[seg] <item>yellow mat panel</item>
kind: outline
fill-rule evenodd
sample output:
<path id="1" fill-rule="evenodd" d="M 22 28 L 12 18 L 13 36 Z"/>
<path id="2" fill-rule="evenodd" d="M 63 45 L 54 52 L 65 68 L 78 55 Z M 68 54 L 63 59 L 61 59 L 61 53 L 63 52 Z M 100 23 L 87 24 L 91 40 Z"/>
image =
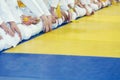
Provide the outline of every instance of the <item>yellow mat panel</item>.
<path id="1" fill-rule="evenodd" d="M 69 55 L 74 55 L 91 56 L 95 56 L 114 57 L 120 57 L 120 5 L 118 4 L 103 9 L 97 12 L 96 13 L 95 15 L 81 18 L 76 21 L 76 22 L 68 24 L 60 28 L 33 39 L 29 41 L 19 45 L 15 48 L 8 50 L 5 52 L 22 53 L 29 53 L 34 54 L 32 53 L 38 54 L 42 53 L 43 54 L 50 54 Z"/>

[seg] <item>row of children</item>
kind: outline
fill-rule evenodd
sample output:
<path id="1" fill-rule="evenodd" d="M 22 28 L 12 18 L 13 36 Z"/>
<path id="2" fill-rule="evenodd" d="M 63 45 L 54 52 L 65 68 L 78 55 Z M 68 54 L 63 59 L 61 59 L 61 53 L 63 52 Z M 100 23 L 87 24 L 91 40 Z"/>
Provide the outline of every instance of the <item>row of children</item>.
<path id="1" fill-rule="evenodd" d="M 0 0 L 0 51 L 4 49 L 8 49 L 9 48 L 14 47 L 20 42 L 23 40 L 26 40 L 35 35 L 41 32 L 41 31 L 48 32 L 64 23 L 65 22 L 70 22 L 74 20 L 79 17 L 88 16 L 93 15 L 95 12 L 96 11 L 107 6 L 111 5 L 112 1 L 110 0 Z"/>

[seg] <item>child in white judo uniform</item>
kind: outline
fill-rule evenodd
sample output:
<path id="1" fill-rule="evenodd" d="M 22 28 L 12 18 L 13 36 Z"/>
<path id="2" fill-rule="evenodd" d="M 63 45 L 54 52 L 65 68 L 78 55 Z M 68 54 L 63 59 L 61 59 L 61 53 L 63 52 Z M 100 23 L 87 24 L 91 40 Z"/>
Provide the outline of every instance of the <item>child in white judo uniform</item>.
<path id="1" fill-rule="evenodd" d="M 55 7 L 57 7 L 57 3 L 56 2 L 60 0 L 43 0 L 44 3 L 45 3 L 46 7 L 45 9 L 48 10 L 50 13 L 51 14 L 52 20 L 51 21 L 52 21 L 52 28 L 55 28 L 62 24 L 62 19 L 61 19 L 57 17 L 56 13 L 55 13 Z M 52 4 L 56 5 L 56 6 L 52 6 Z M 55 4 L 53 3 L 55 1 Z M 39 1 L 39 0 L 38 0 Z M 40 4 L 39 4 L 40 5 Z M 47 9 L 46 9 L 47 8 Z M 60 24 L 59 24 L 60 23 Z"/>
<path id="2" fill-rule="evenodd" d="M 72 20 L 74 21 L 77 17 L 77 13 L 75 11 L 75 0 L 67 0 L 68 5 L 69 9 L 72 14 Z"/>
<path id="3" fill-rule="evenodd" d="M 64 17 L 66 22 L 70 22 L 72 19 L 72 14 L 68 6 L 69 5 L 67 0 L 60 0 L 59 2 L 60 4 L 61 12 Z"/>
<path id="4" fill-rule="evenodd" d="M 32 36 L 36 34 L 37 34 L 43 30 L 43 23 L 40 19 L 40 16 L 41 18 L 43 14 L 42 10 L 41 13 L 39 10 L 35 10 L 37 11 L 36 13 L 33 9 L 33 11 L 30 10 L 32 9 L 30 9 L 24 4 L 19 0 L 10 0 L 12 1 L 6 0 L 7 5 L 8 4 L 11 11 L 14 16 L 15 14 L 14 18 L 15 16 L 15 20 L 19 29 L 20 29 L 22 35 L 22 39 L 28 39 Z M 45 32 L 50 31 L 47 29 L 46 31 L 46 25 L 45 28 L 44 26 Z M 45 22 L 44 23 L 45 25 Z M 46 24 L 47 26 L 47 23 Z"/>
<path id="5" fill-rule="evenodd" d="M 80 0 L 81 4 L 85 7 L 83 8 L 86 8 L 87 12 L 87 15 L 91 15 L 94 14 L 94 11 L 91 6 L 91 1 L 89 0 Z"/>
<path id="6" fill-rule="evenodd" d="M 48 9 L 50 12 L 52 16 L 53 21 L 52 19 L 53 23 L 56 23 L 57 26 L 58 24 L 58 26 L 62 24 L 65 20 L 64 17 L 61 12 L 60 5 L 60 0 L 46 0 L 43 2 L 45 2 L 48 8 Z"/>
<path id="7" fill-rule="evenodd" d="M 55 18 L 57 18 L 61 19 L 62 17 L 62 22 L 68 22 L 72 20 L 72 15 L 69 9 L 68 5 L 67 0 L 49 0 L 49 2 L 48 6 L 51 13 Z M 60 21 L 59 20 L 59 22 L 60 22 Z"/>
<path id="8" fill-rule="evenodd" d="M 103 6 L 103 7 L 107 7 L 107 6 L 111 5 L 111 1 L 109 0 L 100 0 Z"/>
<path id="9" fill-rule="evenodd" d="M 34 5 L 36 6 L 32 6 L 37 9 L 41 9 L 43 12 L 45 17 L 46 17 L 48 25 L 50 30 L 52 30 L 52 16 L 47 7 L 43 0 L 21 0 L 25 5 L 26 3 L 26 6 L 30 9 L 32 9 L 31 6 Z"/>
<path id="10" fill-rule="evenodd" d="M 5 41 L 7 42 L 5 46 L 8 48 L 13 47 L 15 47 L 21 40 L 21 34 L 15 22 L 14 21 L 13 15 L 11 13 L 6 3 L 5 4 L 5 0 L 0 0 L 0 16 L 3 21 L 1 25 L 2 30 L 3 28 L 2 35 L 4 36 L 2 36 Z"/>
<path id="11" fill-rule="evenodd" d="M 79 0 L 75 0 L 75 12 L 77 13 L 77 17 L 81 17 L 86 15 L 87 13 L 87 11 L 84 7 L 80 2 Z"/>
<path id="12" fill-rule="evenodd" d="M 91 2 L 90 6 L 91 6 L 93 10 L 98 11 L 96 10 L 100 9 L 100 6 L 97 1 L 98 0 L 91 0 Z"/>

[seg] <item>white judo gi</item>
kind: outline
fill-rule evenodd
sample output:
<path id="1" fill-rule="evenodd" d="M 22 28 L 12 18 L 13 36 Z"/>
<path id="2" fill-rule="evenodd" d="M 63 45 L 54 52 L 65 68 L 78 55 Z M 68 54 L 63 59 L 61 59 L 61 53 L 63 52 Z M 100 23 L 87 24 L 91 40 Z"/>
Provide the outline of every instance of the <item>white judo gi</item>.
<path id="1" fill-rule="evenodd" d="M 7 22 L 15 21 L 15 20 L 7 5 L 5 1 L 6 0 L 0 0 L 0 15 L 1 19 L 5 22 L 8 27 L 10 27 L 10 24 Z M 14 47 L 20 42 L 20 38 L 16 32 L 15 33 L 14 37 L 13 37 L 8 34 L 6 34 L 3 30 L 2 32 L 3 36 L 2 36 L 4 40 L 6 43 L 5 48 L 9 48 L 13 46 Z"/>
<path id="2" fill-rule="evenodd" d="M 66 0 L 51 0 L 47 1 L 49 2 L 48 6 L 50 10 L 52 6 L 53 7 L 55 8 L 56 10 L 59 4 L 61 11 L 65 12 L 66 15 L 68 15 L 68 11 L 69 9 L 68 4 Z M 64 22 L 64 18 L 63 15 L 61 20 L 63 20 L 61 22 Z M 61 24 L 62 23 L 60 23 L 60 24 Z"/>
<path id="3" fill-rule="evenodd" d="M 45 15 L 45 16 L 51 16 L 51 13 L 49 12 L 48 7 L 46 5 L 43 0 L 21 0 L 23 3 L 26 4 L 27 7 L 29 8 L 30 10 L 32 10 L 34 13 L 39 13 L 39 18 L 40 16 Z M 57 27 L 57 25 L 53 25 L 52 28 Z M 37 9 L 36 9 L 31 8 L 31 6 Z M 34 4 L 35 6 L 33 6 Z M 39 10 L 37 11 L 37 10 Z M 38 11 L 39 11 L 39 12 Z M 40 15 L 41 14 L 41 15 Z"/>
<path id="4" fill-rule="evenodd" d="M 93 10 L 97 11 L 99 8 L 99 6 L 98 5 L 94 3 L 93 0 L 91 0 L 91 4 L 90 4 Z M 97 1 L 98 0 L 94 0 L 96 3 Z"/>
<path id="5" fill-rule="evenodd" d="M 4 39 L 0 39 L 0 51 L 4 49 L 5 47 L 5 45 L 6 43 Z M 4 36 L 4 32 L 0 27 L 0 35 L 1 37 Z M 0 17 L 0 26 L 3 22 L 3 21 Z"/>
<path id="6" fill-rule="evenodd" d="M 79 7 L 76 3 L 75 8 L 75 10 L 77 14 L 77 17 L 81 17 L 86 15 L 86 9 L 80 6 Z M 79 3 L 80 3 L 80 2 L 79 1 Z"/>
<path id="7" fill-rule="evenodd" d="M 98 4 L 98 7 L 99 9 L 102 8 L 102 3 L 97 0 L 94 0 L 94 2 Z"/>
<path id="8" fill-rule="evenodd" d="M 11 11 L 15 18 L 15 20 L 19 29 L 20 29 L 22 37 L 22 39 L 28 39 L 32 36 L 36 34 L 37 34 L 42 31 L 43 28 L 42 23 L 42 22 L 37 23 L 39 24 L 34 25 L 32 24 L 28 26 L 20 23 L 22 23 L 21 17 L 22 15 L 31 16 L 33 17 L 40 16 L 39 9 L 34 8 L 33 6 L 36 6 L 32 4 L 31 8 L 28 8 L 26 4 L 25 3 L 26 6 L 22 8 L 19 8 L 17 1 L 18 0 L 10 0 L 12 1 L 6 0 L 7 5 L 8 4 Z M 31 11 L 32 10 L 34 11 Z"/>
<path id="9" fill-rule="evenodd" d="M 75 9 L 75 0 L 66 0 L 68 5 L 70 5 L 72 9 Z M 77 13 L 72 10 L 71 14 L 72 12 L 72 20 L 75 20 L 77 17 Z M 70 7 L 69 9 L 71 10 Z"/>
<path id="10" fill-rule="evenodd" d="M 89 0 L 80 0 L 81 4 L 85 5 L 86 9 L 87 8 L 89 14 L 90 12 L 90 15 L 93 11 L 94 10 L 90 7 L 91 1 Z"/>
<path id="11" fill-rule="evenodd" d="M 47 2 L 43 0 L 36 0 L 36 1 L 41 8 L 45 14 L 46 16 L 50 16 L 48 15 L 52 16 L 50 12 L 48 6 L 47 8 L 48 3 L 47 5 L 48 0 Z M 57 27 L 58 25 L 58 20 L 56 20 L 56 23 L 52 24 L 52 27 L 53 29 Z"/>
<path id="12" fill-rule="evenodd" d="M 55 11 L 54 9 L 55 13 L 57 8 L 58 8 L 58 4 L 60 7 L 60 0 L 47 0 L 43 1 L 45 2 L 50 12 L 51 7 L 55 8 Z M 58 25 L 61 25 L 64 21 L 64 17 L 62 15 L 62 18 L 58 18 L 58 21 L 57 19 L 56 24 L 58 23 Z M 58 14 L 57 13 L 57 15 L 58 15 Z"/>
<path id="13" fill-rule="evenodd" d="M 62 11 L 64 11 L 68 16 L 68 12 L 67 12 L 69 9 L 67 0 L 60 0 L 60 6 Z"/>
<path id="14" fill-rule="evenodd" d="M 102 1 L 103 7 L 109 6 L 111 4 L 110 0 L 105 0 L 107 1 Z"/>

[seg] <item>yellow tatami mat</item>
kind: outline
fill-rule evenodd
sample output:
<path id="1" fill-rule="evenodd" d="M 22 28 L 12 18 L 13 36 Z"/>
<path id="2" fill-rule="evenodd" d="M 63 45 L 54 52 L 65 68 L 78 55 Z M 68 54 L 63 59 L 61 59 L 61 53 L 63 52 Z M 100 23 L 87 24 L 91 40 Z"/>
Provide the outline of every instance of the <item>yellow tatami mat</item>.
<path id="1" fill-rule="evenodd" d="M 8 50 L 5 52 L 16 53 L 23 53 L 46 54 L 50 54 L 69 55 L 92 56 L 96 56 L 115 57 L 120 57 L 120 5 L 115 5 L 108 7 L 101 10 L 97 11 L 95 15 L 78 19 L 76 22 L 68 24 L 60 28 L 48 33 L 42 35 L 29 41 L 19 45 L 15 48 Z"/>

